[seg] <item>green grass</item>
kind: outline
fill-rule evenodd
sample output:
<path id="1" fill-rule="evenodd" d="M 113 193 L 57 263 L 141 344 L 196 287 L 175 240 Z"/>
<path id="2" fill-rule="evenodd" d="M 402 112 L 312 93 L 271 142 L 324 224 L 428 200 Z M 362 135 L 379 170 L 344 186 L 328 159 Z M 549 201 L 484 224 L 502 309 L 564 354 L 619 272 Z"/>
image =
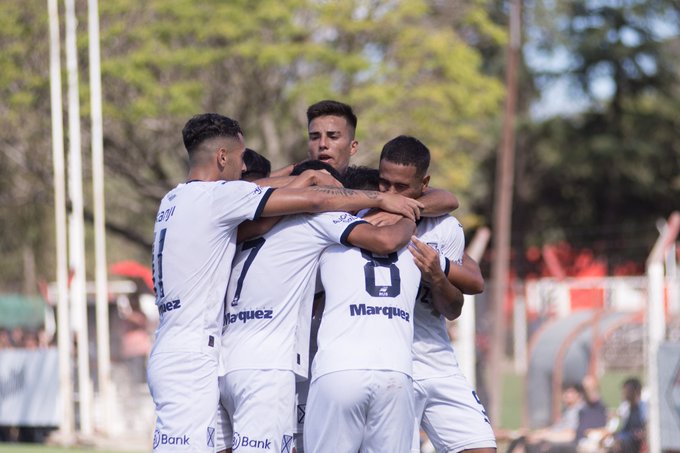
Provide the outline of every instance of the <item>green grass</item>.
<path id="1" fill-rule="evenodd" d="M 506 372 L 503 378 L 503 402 L 501 410 L 501 427 L 508 429 L 517 429 L 521 427 L 523 414 L 524 394 L 525 391 L 523 377 L 512 372 Z M 608 371 L 600 378 L 600 386 L 603 403 L 610 410 L 614 410 L 621 401 L 621 386 L 624 381 L 631 376 L 640 377 L 644 384 L 644 377 L 638 373 L 617 371 Z"/>
<path id="2" fill-rule="evenodd" d="M 74 447 L 64 448 L 53 446 L 47 446 L 35 444 L 8 444 L 0 443 L 0 452 L 5 453 L 63 453 L 67 452 L 88 453 L 121 453 L 108 450 L 100 450 L 90 447 Z"/>

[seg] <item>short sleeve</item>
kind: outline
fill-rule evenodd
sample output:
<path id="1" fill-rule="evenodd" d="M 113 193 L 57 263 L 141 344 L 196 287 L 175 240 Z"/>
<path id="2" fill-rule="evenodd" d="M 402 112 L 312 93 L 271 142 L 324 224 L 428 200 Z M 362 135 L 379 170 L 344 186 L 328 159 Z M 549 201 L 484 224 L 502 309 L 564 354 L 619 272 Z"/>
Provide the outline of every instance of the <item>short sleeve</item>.
<path id="1" fill-rule="evenodd" d="M 261 187 L 253 183 L 245 181 L 224 181 L 215 186 L 213 193 L 212 209 L 218 223 L 226 225 L 235 224 L 239 224 L 246 220 L 255 220 L 260 216 L 273 189 L 266 187 Z"/>

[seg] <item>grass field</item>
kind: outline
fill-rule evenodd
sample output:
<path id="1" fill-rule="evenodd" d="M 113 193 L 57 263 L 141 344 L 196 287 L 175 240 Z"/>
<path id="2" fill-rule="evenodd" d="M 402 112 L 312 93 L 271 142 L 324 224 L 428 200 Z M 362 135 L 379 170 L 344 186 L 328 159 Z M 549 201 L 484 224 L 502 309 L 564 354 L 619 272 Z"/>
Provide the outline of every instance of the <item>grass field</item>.
<path id="1" fill-rule="evenodd" d="M 108 450 L 102 450 L 91 448 L 84 448 L 78 447 L 64 448 L 52 446 L 48 446 L 33 444 L 6 444 L 0 443 L 0 453 L 63 453 L 67 452 L 88 453 L 121 453 Z M 143 453 L 141 452 L 128 452 L 131 453 Z"/>

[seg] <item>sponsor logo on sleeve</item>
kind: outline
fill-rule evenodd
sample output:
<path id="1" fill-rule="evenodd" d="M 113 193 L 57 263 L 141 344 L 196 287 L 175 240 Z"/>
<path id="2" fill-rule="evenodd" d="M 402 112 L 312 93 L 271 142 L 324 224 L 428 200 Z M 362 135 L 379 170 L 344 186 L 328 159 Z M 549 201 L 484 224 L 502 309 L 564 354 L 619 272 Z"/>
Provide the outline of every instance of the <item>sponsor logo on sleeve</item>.
<path id="1" fill-rule="evenodd" d="M 349 223 L 353 222 L 358 219 L 358 218 L 348 213 L 343 213 L 333 220 L 333 224 L 344 223 Z"/>

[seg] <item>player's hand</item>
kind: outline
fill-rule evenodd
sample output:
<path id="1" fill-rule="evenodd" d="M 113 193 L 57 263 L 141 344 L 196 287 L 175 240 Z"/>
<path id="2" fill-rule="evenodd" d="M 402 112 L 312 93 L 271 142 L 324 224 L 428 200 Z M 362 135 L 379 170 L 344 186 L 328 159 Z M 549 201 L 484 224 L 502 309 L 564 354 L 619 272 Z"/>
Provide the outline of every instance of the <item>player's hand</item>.
<path id="1" fill-rule="evenodd" d="M 414 262 L 421 272 L 423 281 L 431 284 L 437 281 L 437 279 L 447 279 L 441 267 L 439 254 L 434 248 L 419 240 L 416 236 L 412 236 L 408 248 L 414 258 Z"/>
<path id="2" fill-rule="evenodd" d="M 324 170 L 308 170 L 303 173 L 306 173 L 307 171 L 312 172 L 312 178 L 313 182 L 312 185 L 320 186 L 343 187 L 342 183 L 337 179 L 331 175 L 328 171 Z"/>
<path id="3" fill-rule="evenodd" d="M 343 187 L 341 183 L 328 172 L 325 170 L 305 170 L 285 187 L 290 188 L 303 188 L 313 186 L 320 186 Z"/>
<path id="4" fill-rule="evenodd" d="M 362 217 L 362 218 L 370 223 L 375 226 L 387 226 L 392 225 L 396 223 L 404 217 L 402 215 L 384 211 L 377 209 L 372 209 Z"/>
<path id="5" fill-rule="evenodd" d="M 424 206 L 422 203 L 414 199 L 408 198 L 398 194 L 381 193 L 381 198 L 380 205 L 381 209 L 394 213 L 400 214 L 409 219 L 415 221 L 420 218 L 420 213 Z"/>

